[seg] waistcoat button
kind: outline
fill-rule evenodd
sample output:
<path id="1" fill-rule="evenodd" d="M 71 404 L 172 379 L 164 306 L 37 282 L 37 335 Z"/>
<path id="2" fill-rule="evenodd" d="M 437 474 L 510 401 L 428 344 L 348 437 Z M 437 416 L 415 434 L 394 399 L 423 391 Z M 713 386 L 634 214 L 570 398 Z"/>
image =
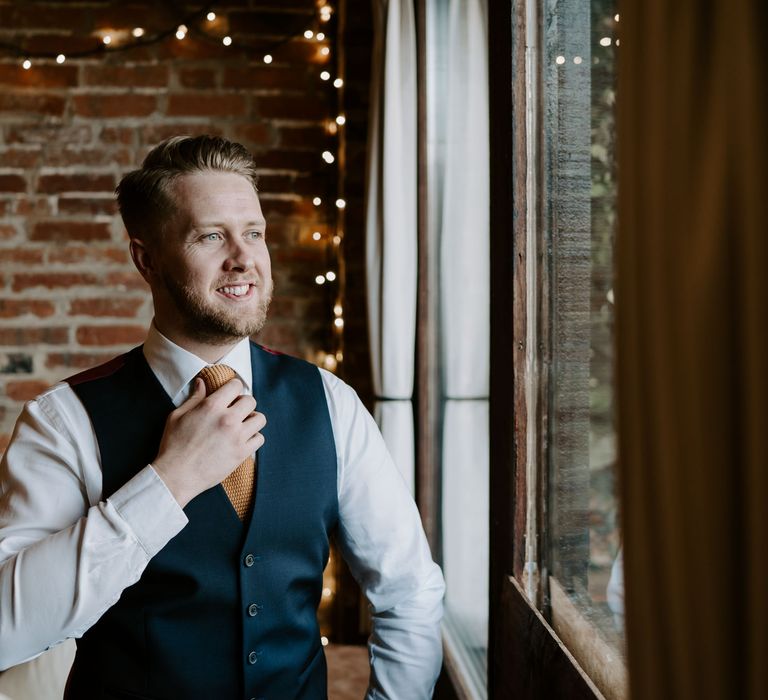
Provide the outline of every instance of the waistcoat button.
<path id="1" fill-rule="evenodd" d="M 248 663 L 252 665 L 256 663 L 258 659 L 258 655 L 255 651 L 251 651 L 248 656 Z"/>
<path id="2" fill-rule="evenodd" d="M 246 555 L 244 559 L 244 563 L 246 567 L 251 567 L 255 564 L 255 559 L 254 555 L 250 553 Z"/>
<path id="3" fill-rule="evenodd" d="M 256 616 L 257 615 L 259 611 L 259 607 L 257 604 L 253 603 L 248 606 L 248 614 L 252 617 Z"/>

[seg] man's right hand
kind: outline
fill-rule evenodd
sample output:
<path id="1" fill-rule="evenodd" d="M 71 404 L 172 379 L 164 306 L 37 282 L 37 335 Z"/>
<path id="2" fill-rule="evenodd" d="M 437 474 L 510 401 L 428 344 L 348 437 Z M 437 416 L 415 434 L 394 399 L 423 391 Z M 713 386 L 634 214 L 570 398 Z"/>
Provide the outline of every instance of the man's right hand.
<path id="1" fill-rule="evenodd" d="M 256 402 L 252 395 L 242 395 L 243 384 L 235 377 L 207 397 L 202 379 L 197 378 L 195 383 L 192 396 L 168 416 L 158 454 L 152 465 L 182 507 L 199 494 L 219 483 L 265 442 L 260 432 L 266 423 L 265 415 L 254 411 Z"/>

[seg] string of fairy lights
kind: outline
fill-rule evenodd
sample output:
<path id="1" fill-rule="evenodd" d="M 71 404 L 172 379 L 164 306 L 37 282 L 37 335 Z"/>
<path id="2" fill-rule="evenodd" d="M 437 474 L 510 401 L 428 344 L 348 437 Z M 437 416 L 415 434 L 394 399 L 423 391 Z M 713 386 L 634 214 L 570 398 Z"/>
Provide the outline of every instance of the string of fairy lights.
<path id="1" fill-rule="evenodd" d="M 281 48 L 291 42 L 303 39 L 317 46 L 320 82 L 334 86 L 336 115 L 328 119 L 325 125 L 326 133 L 335 139 L 335 151 L 326 148 L 319 154 L 326 167 L 335 165 L 336 177 L 330 188 L 330 196 L 315 195 L 311 202 L 318 211 L 318 220 L 328 222 L 315 228 L 311 236 L 312 242 L 325 247 L 325 264 L 314 277 L 315 284 L 326 288 L 333 301 L 333 321 L 330 331 L 330 349 L 318 351 L 314 359 L 326 369 L 336 372 L 343 359 L 344 322 L 343 307 L 346 278 L 343 258 L 344 218 L 346 203 L 344 196 L 345 130 L 346 118 L 341 108 L 344 103 L 344 79 L 339 36 L 339 23 L 334 21 L 336 13 L 332 5 L 321 0 L 312 15 L 298 16 L 296 30 L 256 45 L 240 40 L 227 14 L 217 12 L 214 3 L 182 16 L 177 21 L 158 31 L 151 32 L 143 26 L 103 27 L 90 33 L 94 46 L 66 53 L 54 50 L 30 51 L 25 45 L 0 41 L 0 51 L 18 57 L 22 70 L 30 71 L 53 62 L 60 65 L 69 60 L 103 56 L 169 41 L 187 41 L 190 37 L 259 56 L 266 66 L 279 61 Z"/>

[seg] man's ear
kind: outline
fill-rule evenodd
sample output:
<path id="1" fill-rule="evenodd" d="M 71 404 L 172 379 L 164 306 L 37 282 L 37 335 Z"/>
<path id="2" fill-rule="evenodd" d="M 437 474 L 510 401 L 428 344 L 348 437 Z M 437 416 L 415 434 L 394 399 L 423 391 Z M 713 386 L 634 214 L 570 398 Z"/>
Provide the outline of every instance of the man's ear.
<path id="1" fill-rule="evenodd" d="M 131 256 L 135 266 L 147 283 L 151 283 L 151 278 L 155 271 L 153 258 L 145 242 L 132 236 L 129 247 Z"/>

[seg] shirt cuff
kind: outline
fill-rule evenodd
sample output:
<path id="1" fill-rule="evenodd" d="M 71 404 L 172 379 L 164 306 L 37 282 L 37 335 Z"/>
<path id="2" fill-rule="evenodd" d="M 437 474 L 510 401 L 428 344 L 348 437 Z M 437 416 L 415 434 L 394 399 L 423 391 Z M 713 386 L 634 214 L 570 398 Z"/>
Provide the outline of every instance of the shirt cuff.
<path id="1" fill-rule="evenodd" d="M 117 511 L 133 532 L 137 540 L 149 557 L 153 557 L 188 523 L 188 519 L 178 503 L 152 466 L 148 465 L 111 496 L 108 501 Z"/>

